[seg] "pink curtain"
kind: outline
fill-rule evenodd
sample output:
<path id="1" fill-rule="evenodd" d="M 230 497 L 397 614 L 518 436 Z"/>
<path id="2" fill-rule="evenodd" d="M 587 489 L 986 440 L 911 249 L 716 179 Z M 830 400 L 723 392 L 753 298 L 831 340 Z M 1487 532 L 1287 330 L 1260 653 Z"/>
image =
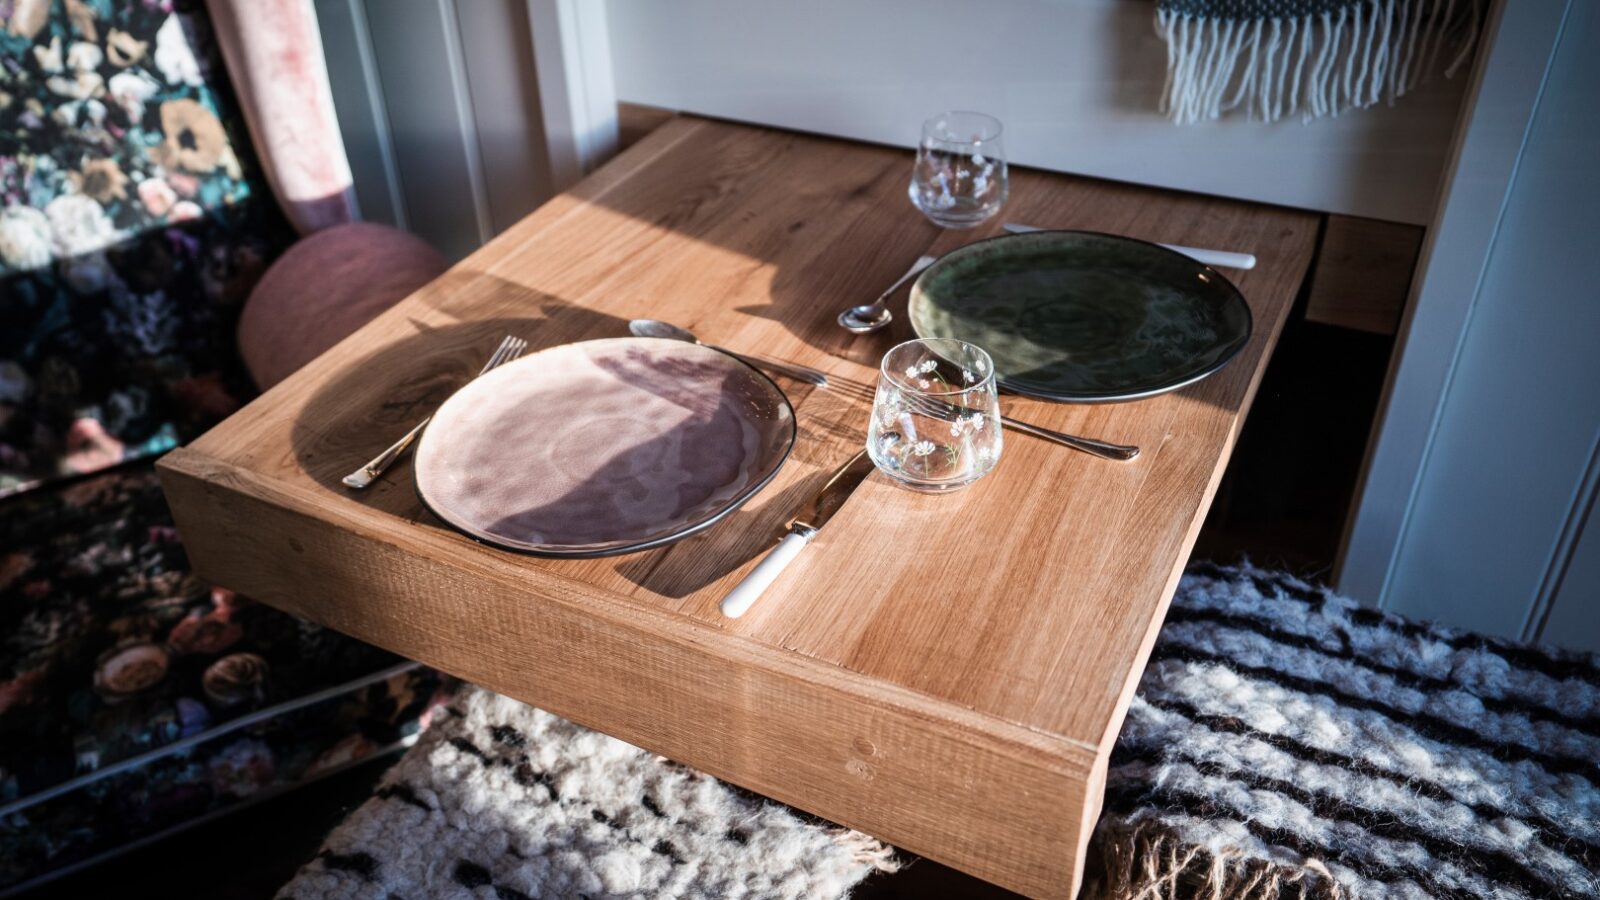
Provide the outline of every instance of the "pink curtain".
<path id="1" fill-rule="evenodd" d="M 255 146 L 280 206 L 301 235 L 356 219 L 350 170 L 339 129 L 312 0 L 207 0 L 206 4 Z"/>

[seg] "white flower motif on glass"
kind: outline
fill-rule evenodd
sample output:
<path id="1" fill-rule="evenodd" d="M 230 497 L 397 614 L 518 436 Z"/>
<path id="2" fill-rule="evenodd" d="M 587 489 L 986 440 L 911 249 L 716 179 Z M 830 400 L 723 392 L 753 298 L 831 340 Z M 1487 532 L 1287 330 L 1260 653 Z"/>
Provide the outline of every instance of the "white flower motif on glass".
<path id="1" fill-rule="evenodd" d="M 989 444 L 985 444 L 977 448 L 977 455 L 979 460 L 984 463 L 988 463 L 994 460 L 996 451 L 995 445 Z"/>
<path id="2" fill-rule="evenodd" d="M 976 434 L 983 430 L 985 422 L 982 413 L 973 413 L 957 418 L 949 423 L 949 429 L 952 436 L 960 436 L 969 432 Z"/>
<path id="3" fill-rule="evenodd" d="M 909 450 L 910 454 L 917 457 L 925 457 L 932 454 L 937 448 L 933 442 L 925 440 L 921 440 L 913 444 Z"/>
<path id="4" fill-rule="evenodd" d="M 966 384 L 971 384 L 978 380 L 977 378 L 970 370 L 963 368 L 962 372 L 963 382 Z"/>
<path id="5" fill-rule="evenodd" d="M 926 374 L 935 370 L 937 366 L 936 361 L 930 359 L 922 361 L 920 364 L 908 367 L 905 371 L 905 376 L 909 379 L 918 379 L 920 375 Z M 928 383 L 924 380 L 920 380 L 919 383 L 926 387 Z"/>

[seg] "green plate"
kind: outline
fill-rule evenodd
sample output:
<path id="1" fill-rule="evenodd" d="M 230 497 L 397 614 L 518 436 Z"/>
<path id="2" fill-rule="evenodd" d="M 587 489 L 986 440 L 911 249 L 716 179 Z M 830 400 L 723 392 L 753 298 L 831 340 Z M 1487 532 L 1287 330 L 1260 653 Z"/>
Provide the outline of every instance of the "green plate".
<path id="1" fill-rule="evenodd" d="M 909 304 L 910 321 L 918 337 L 954 337 L 984 347 L 993 358 L 1001 385 L 1017 393 L 1061 401 L 1093 402 L 1137 399 L 1173 390 L 1215 373 L 1246 345 L 1253 321 L 1247 303 L 1234 285 L 1211 268 L 1158 245 L 1111 235 L 1078 231 L 1045 231 L 995 237 L 954 250 L 922 273 L 912 287 Z"/>

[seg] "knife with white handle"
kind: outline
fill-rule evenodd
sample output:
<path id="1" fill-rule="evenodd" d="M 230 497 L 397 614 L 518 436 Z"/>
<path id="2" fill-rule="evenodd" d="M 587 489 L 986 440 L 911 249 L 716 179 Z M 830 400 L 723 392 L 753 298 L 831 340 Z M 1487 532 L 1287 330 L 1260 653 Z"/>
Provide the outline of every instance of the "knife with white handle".
<path id="1" fill-rule="evenodd" d="M 720 607 L 722 614 L 730 618 L 738 618 L 746 613 L 756 601 L 845 502 L 853 491 L 873 469 L 873 463 L 864 448 L 834 472 L 819 492 L 795 518 L 780 543 L 722 600 Z"/>
<path id="2" fill-rule="evenodd" d="M 1197 248 L 1162 243 L 1158 245 L 1187 256 L 1206 265 L 1246 270 L 1253 269 L 1257 261 L 1253 254 Z M 1002 228 L 1013 235 L 1048 230 L 1044 228 L 1016 223 L 1006 223 Z"/>

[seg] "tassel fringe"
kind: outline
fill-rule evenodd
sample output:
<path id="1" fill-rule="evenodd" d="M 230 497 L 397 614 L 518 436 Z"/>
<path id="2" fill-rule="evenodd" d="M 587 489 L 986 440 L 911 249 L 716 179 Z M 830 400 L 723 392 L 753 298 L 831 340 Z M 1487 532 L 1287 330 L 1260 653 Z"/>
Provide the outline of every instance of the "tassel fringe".
<path id="1" fill-rule="evenodd" d="M 1482 22 L 1483 0 L 1361 0 L 1337 10 L 1299 16 L 1227 19 L 1157 8 L 1156 29 L 1167 45 L 1167 74 L 1160 110 L 1178 124 L 1192 124 L 1244 107 L 1250 118 L 1269 122 L 1298 115 L 1304 122 L 1385 101 L 1390 104 L 1431 77 L 1446 51 L 1445 77 L 1453 77 L 1470 59 Z"/>
<path id="2" fill-rule="evenodd" d="M 868 866 L 879 872 L 892 873 L 899 871 L 902 866 L 901 861 L 896 857 L 894 848 L 860 832 L 844 828 L 837 828 L 830 831 L 830 836 L 835 843 L 847 849 L 853 862 Z"/>
<path id="3" fill-rule="evenodd" d="M 1349 900 L 1346 893 L 1321 863 L 1311 859 L 1292 866 L 1238 854 L 1213 854 L 1188 843 L 1163 825 L 1147 822 L 1138 824 L 1101 822 L 1094 839 L 1100 853 L 1100 870 L 1087 879 L 1081 896 L 1086 900 L 1168 900 L 1179 897 L 1220 900 Z"/>

